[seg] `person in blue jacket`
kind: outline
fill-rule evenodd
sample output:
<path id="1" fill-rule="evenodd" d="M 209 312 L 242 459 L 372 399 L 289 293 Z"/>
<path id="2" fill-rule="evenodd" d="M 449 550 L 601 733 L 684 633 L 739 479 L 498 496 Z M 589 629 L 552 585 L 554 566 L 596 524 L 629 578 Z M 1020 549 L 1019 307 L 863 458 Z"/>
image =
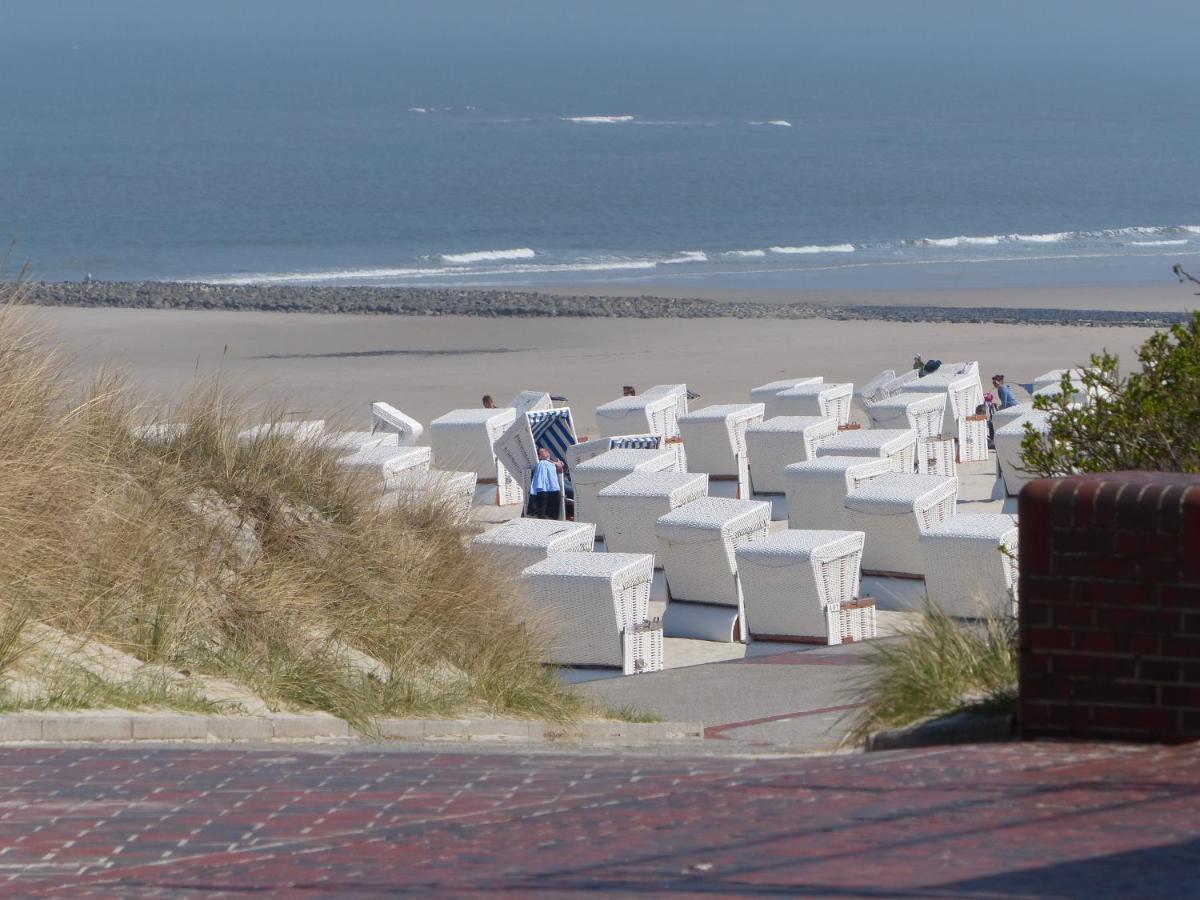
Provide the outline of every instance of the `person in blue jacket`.
<path id="1" fill-rule="evenodd" d="M 1005 376 L 1002 374 L 996 374 L 992 376 L 992 382 L 999 409 L 1006 409 L 1017 405 L 1018 402 L 1010 387 L 1005 382 Z"/>

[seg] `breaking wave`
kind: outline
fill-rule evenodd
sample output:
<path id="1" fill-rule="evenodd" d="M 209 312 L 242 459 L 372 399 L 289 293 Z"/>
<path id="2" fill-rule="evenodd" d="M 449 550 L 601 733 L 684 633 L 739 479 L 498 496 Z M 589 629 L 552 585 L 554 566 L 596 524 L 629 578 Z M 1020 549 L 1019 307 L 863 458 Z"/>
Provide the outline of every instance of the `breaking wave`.
<path id="1" fill-rule="evenodd" d="M 856 249 L 855 245 L 848 243 L 828 245 L 782 246 L 773 246 L 769 248 L 770 252 L 783 255 L 829 253 L 837 253 L 854 252 Z"/>
<path id="2" fill-rule="evenodd" d="M 440 257 L 443 262 L 455 264 L 469 264 L 479 262 L 506 260 L 531 259 L 536 256 L 535 251 L 529 248 L 517 248 L 506 250 L 491 250 L 470 252 L 455 254 L 442 254 Z"/>
<path id="3" fill-rule="evenodd" d="M 624 115 L 608 116 L 600 115 L 598 116 L 585 116 L 561 117 L 561 121 L 584 124 L 614 124 L 632 122 L 635 117 L 631 115 Z"/>

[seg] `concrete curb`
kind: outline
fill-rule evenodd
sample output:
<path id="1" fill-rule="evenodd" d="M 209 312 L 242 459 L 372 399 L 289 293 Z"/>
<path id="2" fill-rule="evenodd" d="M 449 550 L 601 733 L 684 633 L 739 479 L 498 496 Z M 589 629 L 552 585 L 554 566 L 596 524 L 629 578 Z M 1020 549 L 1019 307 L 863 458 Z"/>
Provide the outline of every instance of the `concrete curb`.
<path id="1" fill-rule="evenodd" d="M 0 743 L 27 742 L 51 743 L 168 741 L 225 742 L 315 741 L 505 742 L 524 743 L 566 742 L 581 743 L 640 743 L 703 740 L 702 723 L 632 723 L 616 721 L 588 721 L 561 726 L 534 720 L 477 718 L 469 719 L 378 719 L 374 733 L 360 733 L 344 720 L 325 713 L 271 713 L 259 716 L 230 716 L 161 712 L 133 712 L 121 710 L 87 710 L 55 712 L 19 712 L 0 715 Z"/>
<path id="2" fill-rule="evenodd" d="M 954 715 L 925 722 L 908 728 L 878 732 L 868 737 L 865 743 L 865 751 L 876 751 L 917 748 L 941 745 L 1000 742 L 1012 740 L 1016 734 L 1014 716 L 1010 714 L 990 715 L 976 715 L 968 713 Z"/>

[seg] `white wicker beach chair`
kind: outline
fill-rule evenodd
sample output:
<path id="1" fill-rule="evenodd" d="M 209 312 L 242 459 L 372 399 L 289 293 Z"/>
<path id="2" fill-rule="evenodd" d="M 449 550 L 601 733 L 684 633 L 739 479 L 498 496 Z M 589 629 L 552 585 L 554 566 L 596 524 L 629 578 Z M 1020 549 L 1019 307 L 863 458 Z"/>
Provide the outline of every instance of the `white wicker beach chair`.
<path id="1" fill-rule="evenodd" d="M 686 415 L 688 411 L 688 390 L 686 384 L 679 384 L 654 385 L 643 392 L 643 396 L 654 398 L 665 396 L 670 396 L 674 398 L 677 406 L 676 422 L 679 416 Z M 676 425 L 676 430 L 667 436 L 674 436 L 678 434 Z"/>
<path id="2" fill-rule="evenodd" d="M 476 503 L 507 505 L 523 502 L 524 493 L 517 477 L 498 461 L 495 449 L 496 443 L 516 419 L 516 411 L 511 408 L 453 410 L 432 421 L 429 429 L 435 468 L 451 471 L 474 471 L 477 476 Z"/>
<path id="3" fill-rule="evenodd" d="M 1083 368 L 1075 367 L 1071 368 L 1050 370 L 1036 377 L 1032 383 L 1032 390 L 1033 394 L 1048 387 L 1060 385 L 1063 375 L 1068 375 L 1073 384 L 1082 384 Z"/>
<path id="4" fill-rule="evenodd" d="M 538 461 L 538 449 L 545 448 L 552 458 L 566 463 L 565 480 L 569 480 L 571 452 L 577 444 L 570 407 L 536 410 L 517 414 L 513 422 L 495 441 L 494 448 L 500 466 L 518 483 L 522 496 L 528 496 L 532 472 Z"/>
<path id="5" fill-rule="evenodd" d="M 850 491 L 846 497 L 847 523 L 851 530 L 862 530 L 866 536 L 862 568 L 870 573 L 904 577 L 921 577 L 924 573 L 924 564 L 919 541 L 920 535 L 931 527 L 954 515 L 956 511 L 957 479 L 915 474 L 892 475 L 872 480 Z"/>
<path id="6" fill-rule="evenodd" d="M 661 561 L 657 558 L 658 544 L 655 528 L 660 517 L 692 501 L 707 495 L 708 476 L 704 474 L 671 472 L 633 472 L 601 489 L 597 495 L 597 512 L 607 549 L 612 552 L 650 552 L 656 555 L 656 566 L 661 566 Z"/>
<path id="7" fill-rule="evenodd" d="M 831 530 L 784 530 L 744 545 L 736 551 L 739 577 L 743 591 L 748 629 L 751 639 L 826 644 L 842 644 L 875 637 L 874 601 L 857 602 L 864 537 L 863 532 Z"/>
<path id="8" fill-rule="evenodd" d="M 764 405 L 760 403 L 712 405 L 690 412 L 679 420 L 679 428 L 687 455 L 687 464 L 690 471 L 707 473 L 710 477 L 709 494 L 727 492 L 736 497 L 749 495 L 750 491 L 745 433 L 748 426 L 763 420 Z"/>
<path id="9" fill-rule="evenodd" d="M 373 475 L 382 481 L 386 490 L 392 489 L 394 479 L 406 472 L 428 472 L 431 465 L 431 447 L 420 447 L 379 446 L 360 449 L 338 459 L 338 465 L 344 468 Z"/>
<path id="10" fill-rule="evenodd" d="M 533 390 L 526 390 L 517 394 L 508 405 L 517 411 L 518 416 L 523 413 L 549 409 L 553 409 L 553 402 L 549 393 Z"/>
<path id="11" fill-rule="evenodd" d="M 1013 421 L 1035 411 L 1032 403 L 1023 403 L 1003 409 L 999 409 L 995 410 L 992 416 L 993 429 L 998 430 Z"/>
<path id="12" fill-rule="evenodd" d="M 430 470 L 410 469 L 400 473 L 389 480 L 387 492 L 380 498 L 379 505 L 381 509 L 391 509 L 403 504 L 419 508 L 423 505 L 432 505 L 442 507 L 452 519 L 464 520 L 468 517 L 474 496 L 477 476 L 475 472 L 449 472 Z"/>
<path id="13" fill-rule="evenodd" d="M 1022 444 L 1026 434 L 1025 423 L 1031 424 L 1035 431 L 1044 435 L 1048 430 L 1050 417 L 1049 413 L 1034 410 L 1015 418 L 1002 426 L 995 429 L 994 438 L 998 463 L 1006 492 L 1010 496 L 1016 496 L 1027 483 L 1040 477 L 1037 473 L 1028 471 L 1024 465 Z"/>
<path id="14" fill-rule="evenodd" d="M 332 450 L 339 450 L 345 453 L 351 453 L 360 450 L 382 447 L 397 448 L 401 446 L 399 442 L 399 434 L 387 432 L 345 431 L 343 432 L 326 432 L 321 439 L 321 445 Z"/>
<path id="15" fill-rule="evenodd" d="M 655 396 L 647 394 L 622 397 L 598 406 L 595 412 L 597 423 L 601 437 L 611 437 L 623 435 L 648 433 L 669 436 L 678 434 L 678 398 L 673 394 L 666 393 Z"/>
<path id="16" fill-rule="evenodd" d="M 897 379 L 895 370 L 888 369 L 878 374 L 856 391 L 856 397 L 864 407 L 869 404 L 881 399 L 887 395 L 884 391 Z"/>
<path id="17" fill-rule="evenodd" d="M 917 433 L 913 428 L 900 429 L 859 429 L 842 431 L 817 447 L 817 456 L 874 456 L 890 460 L 894 473 L 903 474 L 914 472 L 916 467 L 916 447 Z"/>
<path id="18" fill-rule="evenodd" d="M 988 418 L 986 414 L 981 414 L 963 417 L 958 420 L 958 461 L 963 463 L 976 462 L 983 462 L 989 460 L 988 433 Z"/>
<path id="19" fill-rule="evenodd" d="M 826 442 L 838 433 L 837 420 L 832 417 L 808 416 L 781 416 L 755 423 L 747 427 L 745 434 L 752 492 L 760 494 L 785 494 L 784 470 L 789 464 L 815 458 L 817 447 Z"/>
<path id="20" fill-rule="evenodd" d="M 959 514 L 930 527 L 921 535 L 920 544 L 923 553 L 925 578 L 930 599 L 949 615 L 971 618 L 998 618 L 1016 615 L 1016 590 L 1018 529 L 1015 516 L 1003 514 Z"/>
<path id="21" fill-rule="evenodd" d="M 764 417 L 768 419 L 782 414 L 775 409 L 775 399 L 780 392 L 804 385 L 819 384 L 823 383 L 823 376 L 802 376 L 793 378 L 778 380 L 753 388 L 750 392 L 751 403 L 764 403 Z"/>
<path id="22" fill-rule="evenodd" d="M 405 446 L 411 446 L 416 444 L 424 433 L 424 428 L 418 421 L 385 402 L 379 401 L 371 403 L 372 428 L 373 432 L 389 432 L 397 434 L 400 445 Z"/>
<path id="23" fill-rule="evenodd" d="M 671 450 L 614 449 L 605 452 L 578 465 L 572 472 L 572 481 L 574 486 L 575 520 L 601 523 L 598 514 L 597 494 L 604 488 L 634 472 L 665 472 L 674 471 L 676 463 L 675 453 Z M 598 528 L 598 536 L 603 536 L 603 530 Z M 641 552 L 652 552 L 652 547 Z"/>
<path id="24" fill-rule="evenodd" d="M 595 524 L 527 518 L 517 518 L 500 524 L 474 537 L 471 544 L 491 554 L 509 571 L 515 573 L 554 554 L 565 553 L 593 552 L 595 541 Z"/>
<path id="25" fill-rule="evenodd" d="M 845 529 L 847 517 L 844 505 L 847 494 L 855 488 L 873 479 L 893 473 L 891 460 L 878 457 L 841 456 L 835 457 L 819 456 L 815 459 L 787 466 L 784 471 L 784 481 L 790 528 L 812 530 Z"/>
<path id="26" fill-rule="evenodd" d="M 275 439 L 289 439 L 297 441 L 308 441 L 321 438 L 324 433 L 324 420 L 313 420 L 311 421 L 278 422 L 259 424 L 239 432 L 237 436 L 238 444 L 244 447 L 263 441 Z"/>
<path id="27" fill-rule="evenodd" d="M 948 477 L 956 477 L 957 473 L 956 462 L 956 441 L 952 438 L 935 437 L 918 440 L 916 447 L 917 471 L 920 474 Z"/>
<path id="28" fill-rule="evenodd" d="M 905 384 L 905 392 L 944 394 L 947 398 L 941 430 L 943 436 L 954 437 L 957 433 L 957 419 L 974 414 L 977 408 L 983 401 L 983 391 L 976 362 L 945 364 L 935 372 Z"/>
<path id="29" fill-rule="evenodd" d="M 853 383 L 817 383 L 800 385 L 779 392 L 775 397 L 774 408 L 778 416 L 811 416 L 832 417 L 836 419 L 838 425 L 846 425 L 849 421 L 854 392 Z"/>
<path id="30" fill-rule="evenodd" d="M 910 428 L 916 430 L 919 440 L 941 435 L 946 405 L 948 401 L 947 395 L 942 393 L 930 394 L 915 392 L 900 392 L 867 405 L 867 411 L 872 423 L 872 429 L 897 429 Z"/>
<path id="31" fill-rule="evenodd" d="M 639 665 L 636 654 L 627 653 L 623 639 L 626 632 L 645 627 L 648 620 L 650 590 L 653 576 L 653 559 L 647 554 L 566 552 L 556 554 L 526 568 L 521 575 L 521 586 L 532 620 L 551 634 L 544 661 L 560 665 L 619 667 L 627 674 L 662 669 L 661 638 L 658 644 L 658 659 L 642 657 Z"/>
<path id="32" fill-rule="evenodd" d="M 655 529 L 659 544 L 658 557 L 663 565 L 669 600 L 664 622 L 664 631 L 667 636 L 726 641 L 744 639 L 745 631 L 741 589 L 737 583 L 736 548 L 769 533 L 771 515 L 770 504 L 756 501 L 704 497 L 686 504 L 659 518 Z"/>
<path id="33" fill-rule="evenodd" d="M 899 373 L 892 379 L 877 389 L 876 396 L 881 397 L 907 390 L 907 386 L 920 378 L 920 374 L 918 370 L 914 369 L 909 369 Z"/>

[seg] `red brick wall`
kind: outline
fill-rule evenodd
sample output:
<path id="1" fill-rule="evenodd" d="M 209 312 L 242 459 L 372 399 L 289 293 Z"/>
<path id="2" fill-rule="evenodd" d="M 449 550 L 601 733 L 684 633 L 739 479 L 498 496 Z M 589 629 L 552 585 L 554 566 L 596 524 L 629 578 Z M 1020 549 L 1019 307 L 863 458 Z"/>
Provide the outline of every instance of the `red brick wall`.
<path id="1" fill-rule="evenodd" d="M 1020 534 L 1019 639 L 1020 689 L 1019 723 L 1023 736 L 1179 742 L 1200 738 L 1200 477 L 1132 472 L 1038 480 L 1028 485 L 1019 497 Z"/>

